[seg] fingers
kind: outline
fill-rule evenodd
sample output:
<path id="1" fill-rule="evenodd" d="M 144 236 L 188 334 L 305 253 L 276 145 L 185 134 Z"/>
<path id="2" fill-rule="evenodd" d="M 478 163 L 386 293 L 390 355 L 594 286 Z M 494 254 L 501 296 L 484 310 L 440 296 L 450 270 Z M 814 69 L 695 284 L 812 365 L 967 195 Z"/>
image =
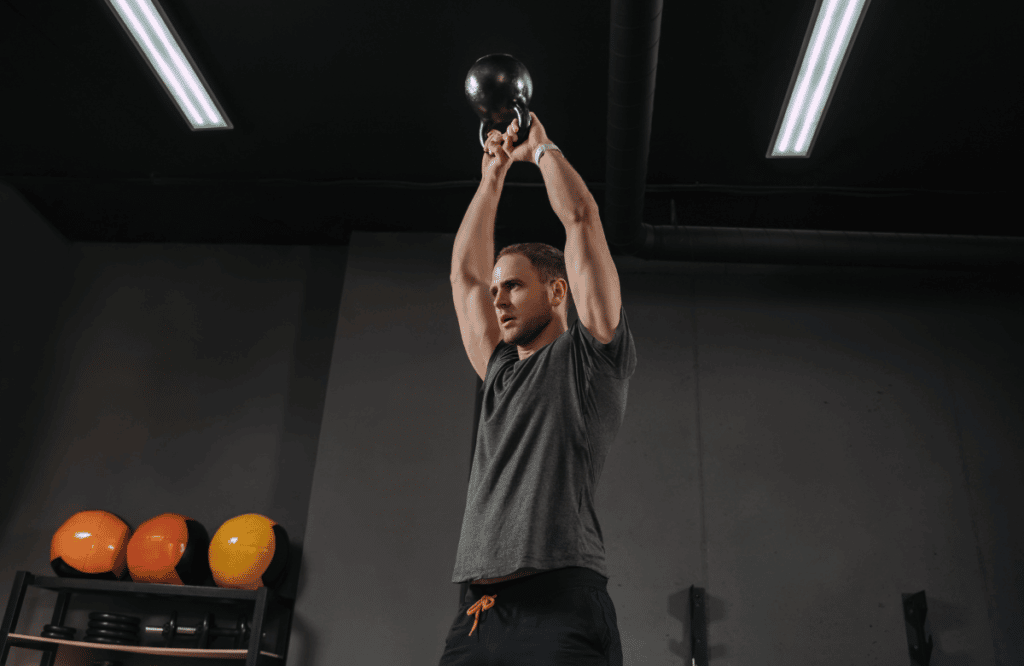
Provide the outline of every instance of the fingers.
<path id="1" fill-rule="evenodd" d="M 492 130 L 488 133 L 488 137 L 485 143 L 484 149 L 488 154 L 492 155 L 494 154 L 493 150 L 496 144 L 500 143 L 501 134 L 496 130 Z"/>
<path id="2" fill-rule="evenodd" d="M 514 140 L 514 136 L 498 133 L 495 137 L 494 133 L 498 131 L 493 129 L 485 143 L 484 150 L 490 155 L 495 155 L 497 150 L 503 147 L 508 148 L 510 141 Z"/>
<path id="3" fill-rule="evenodd" d="M 517 139 L 518 123 L 518 119 L 513 119 L 513 122 L 509 125 L 506 133 L 502 133 L 496 129 L 492 129 L 488 134 L 485 143 L 484 150 L 490 155 L 495 155 L 498 148 L 503 148 L 510 154 L 512 146 Z"/>

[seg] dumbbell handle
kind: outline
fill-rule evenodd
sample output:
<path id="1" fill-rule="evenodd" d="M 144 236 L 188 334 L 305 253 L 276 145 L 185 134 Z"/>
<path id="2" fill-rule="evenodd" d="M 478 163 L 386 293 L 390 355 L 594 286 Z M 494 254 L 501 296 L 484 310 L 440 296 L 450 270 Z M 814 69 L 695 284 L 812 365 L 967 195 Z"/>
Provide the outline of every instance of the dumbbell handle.
<path id="1" fill-rule="evenodd" d="M 198 629 L 197 627 L 180 626 L 176 627 L 176 632 L 185 635 L 194 635 Z M 163 634 L 167 628 L 163 627 L 146 626 L 144 629 L 146 634 Z"/>

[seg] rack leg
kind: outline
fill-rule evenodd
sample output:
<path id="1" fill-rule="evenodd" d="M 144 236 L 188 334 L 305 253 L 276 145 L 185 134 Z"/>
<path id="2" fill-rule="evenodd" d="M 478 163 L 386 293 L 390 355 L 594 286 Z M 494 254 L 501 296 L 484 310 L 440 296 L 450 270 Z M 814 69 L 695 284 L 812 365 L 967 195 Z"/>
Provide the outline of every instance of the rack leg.
<path id="1" fill-rule="evenodd" d="M 246 659 L 246 666 L 256 666 L 260 661 L 260 651 L 264 621 L 266 616 L 268 596 L 268 589 L 262 586 L 257 592 L 256 601 L 254 605 L 254 613 L 249 641 L 247 658 Z"/>
<path id="2" fill-rule="evenodd" d="M 6 665 L 10 650 L 9 635 L 16 626 L 27 587 L 34 582 L 34 576 L 26 571 L 17 571 L 8 604 L 0 630 L 0 666 Z"/>
<path id="3" fill-rule="evenodd" d="M 287 654 L 287 652 L 290 636 L 293 610 L 283 604 L 279 607 L 282 614 L 279 626 L 279 634 L 277 639 L 275 652 L 283 657 Z"/>
<path id="4" fill-rule="evenodd" d="M 71 597 L 70 593 L 60 591 L 51 621 L 52 625 L 62 625 L 65 620 Z M 59 648 L 55 647 L 51 650 L 45 650 L 41 656 L 40 666 L 53 666 Z"/>

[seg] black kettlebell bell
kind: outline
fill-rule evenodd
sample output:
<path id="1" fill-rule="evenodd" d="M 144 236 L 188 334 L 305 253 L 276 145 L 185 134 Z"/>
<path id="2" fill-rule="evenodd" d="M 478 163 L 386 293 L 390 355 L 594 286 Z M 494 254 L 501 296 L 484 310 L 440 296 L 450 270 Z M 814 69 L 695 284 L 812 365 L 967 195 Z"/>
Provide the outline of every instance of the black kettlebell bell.
<path id="1" fill-rule="evenodd" d="M 519 129 L 517 133 L 517 141 L 512 145 L 518 145 L 527 140 L 532 122 L 528 107 L 533 93 L 532 79 L 524 64 L 509 54 L 490 54 L 477 60 L 467 74 L 464 88 L 467 99 L 475 112 L 481 119 L 479 134 L 481 147 L 485 147 L 487 134 L 495 128 L 503 133 L 514 118 L 518 118 Z"/>

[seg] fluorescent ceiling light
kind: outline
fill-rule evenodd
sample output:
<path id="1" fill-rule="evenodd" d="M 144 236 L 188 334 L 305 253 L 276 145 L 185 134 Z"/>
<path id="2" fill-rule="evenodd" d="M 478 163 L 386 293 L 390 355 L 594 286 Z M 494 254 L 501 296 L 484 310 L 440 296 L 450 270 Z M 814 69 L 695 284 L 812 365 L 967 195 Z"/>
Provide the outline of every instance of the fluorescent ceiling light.
<path id="1" fill-rule="evenodd" d="M 233 128 L 216 99 L 161 8 L 154 0 L 106 0 L 107 4 L 119 19 L 152 70 L 176 104 L 182 115 L 194 130 L 209 129 L 229 129 Z"/>
<path id="2" fill-rule="evenodd" d="M 767 157 L 809 157 L 820 126 L 850 52 L 870 0 L 818 0 L 807 31 L 798 64 L 791 79 L 789 90 L 769 146 Z"/>

